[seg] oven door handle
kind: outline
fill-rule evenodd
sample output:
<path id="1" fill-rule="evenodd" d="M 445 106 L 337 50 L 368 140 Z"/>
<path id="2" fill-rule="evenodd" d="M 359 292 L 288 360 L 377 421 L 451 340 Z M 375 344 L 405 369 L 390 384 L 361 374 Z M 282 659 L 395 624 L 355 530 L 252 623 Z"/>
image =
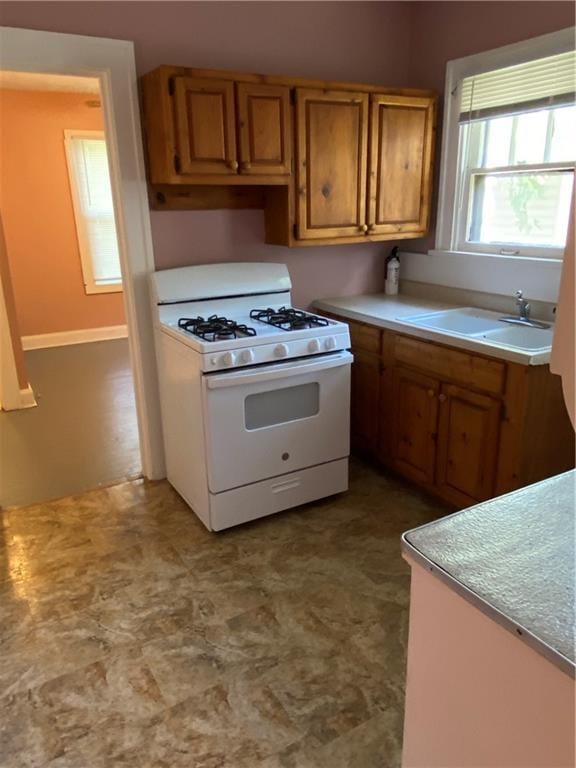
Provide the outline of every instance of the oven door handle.
<path id="1" fill-rule="evenodd" d="M 323 356 L 297 363 L 287 363 L 272 365 L 261 368 L 244 369 L 238 372 L 222 374 L 209 374 L 204 377 L 205 384 L 210 389 L 224 388 L 280 379 L 285 379 L 295 376 L 351 364 L 354 356 L 346 350 L 337 354 Z"/>

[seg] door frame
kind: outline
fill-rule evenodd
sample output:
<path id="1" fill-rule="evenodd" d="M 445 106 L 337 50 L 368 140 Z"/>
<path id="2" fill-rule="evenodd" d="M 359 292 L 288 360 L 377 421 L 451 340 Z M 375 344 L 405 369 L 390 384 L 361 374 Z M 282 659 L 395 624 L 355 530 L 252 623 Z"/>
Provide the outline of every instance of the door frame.
<path id="1" fill-rule="evenodd" d="M 99 80 L 109 160 L 121 265 L 131 361 L 133 375 L 143 474 L 150 479 L 165 478 L 165 468 L 156 365 L 155 338 L 149 289 L 149 275 L 155 270 L 145 172 L 133 41 L 127 41 L 8 27 L 0 27 L 0 68 L 25 72 L 95 77 Z"/>
<path id="2" fill-rule="evenodd" d="M 0 410 L 8 411 L 34 407 L 36 403 L 34 393 L 25 378 L 25 371 L 20 369 L 16 357 L 18 351 L 15 346 L 15 337 L 18 332 L 11 324 L 14 320 L 9 311 L 9 298 L 8 293 L 11 289 L 11 285 L 6 283 L 6 279 L 9 275 L 4 274 L 0 263 Z M 5 257 L 2 227 L 2 223 L 0 218 L 0 260 Z"/>

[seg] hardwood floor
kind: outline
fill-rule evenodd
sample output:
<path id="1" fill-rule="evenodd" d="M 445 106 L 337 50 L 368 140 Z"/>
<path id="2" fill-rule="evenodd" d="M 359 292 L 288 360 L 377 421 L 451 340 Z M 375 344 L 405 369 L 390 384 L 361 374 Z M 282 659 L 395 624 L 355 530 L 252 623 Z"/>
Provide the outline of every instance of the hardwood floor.
<path id="1" fill-rule="evenodd" d="M 25 353 L 30 378 L 38 403 L 36 408 L 0 413 L 0 507 L 27 505 L 74 494 L 139 475 L 141 470 L 132 374 L 129 361 L 127 339 L 113 340 L 31 351 Z"/>

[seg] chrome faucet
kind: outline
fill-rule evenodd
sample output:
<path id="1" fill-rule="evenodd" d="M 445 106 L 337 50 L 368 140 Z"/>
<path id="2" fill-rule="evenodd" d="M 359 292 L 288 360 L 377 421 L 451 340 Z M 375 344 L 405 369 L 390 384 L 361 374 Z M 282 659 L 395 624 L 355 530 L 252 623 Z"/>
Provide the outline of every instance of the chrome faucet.
<path id="1" fill-rule="evenodd" d="M 516 300 L 516 305 L 518 308 L 519 315 L 519 319 L 523 321 L 530 321 L 530 316 L 531 306 L 529 302 L 523 297 L 523 291 L 520 289 L 515 292 Z"/>
<path id="2" fill-rule="evenodd" d="M 499 319 L 503 322 L 519 325 L 523 325 L 535 328 L 550 328 L 549 324 L 539 321 L 530 319 L 531 306 L 527 299 L 524 298 L 522 289 L 515 292 L 516 301 L 516 305 L 518 308 L 518 316 L 506 316 Z"/>

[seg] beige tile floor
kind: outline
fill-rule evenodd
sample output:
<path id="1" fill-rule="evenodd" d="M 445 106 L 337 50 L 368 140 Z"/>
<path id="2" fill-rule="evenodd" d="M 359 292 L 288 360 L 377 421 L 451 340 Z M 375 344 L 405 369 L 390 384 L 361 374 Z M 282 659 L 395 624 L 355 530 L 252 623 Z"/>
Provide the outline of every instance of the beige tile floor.
<path id="1" fill-rule="evenodd" d="M 446 513 L 444 508 L 410 488 L 362 464 L 354 462 L 349 493 L 218 534 L 208 534 L 168 484 L 135 481 L 56 502 L 0 513 L 0 765 L 5 768 L 394 768 L 400 761 L 410 571 L 400 556 L 400 532 Z"/>

